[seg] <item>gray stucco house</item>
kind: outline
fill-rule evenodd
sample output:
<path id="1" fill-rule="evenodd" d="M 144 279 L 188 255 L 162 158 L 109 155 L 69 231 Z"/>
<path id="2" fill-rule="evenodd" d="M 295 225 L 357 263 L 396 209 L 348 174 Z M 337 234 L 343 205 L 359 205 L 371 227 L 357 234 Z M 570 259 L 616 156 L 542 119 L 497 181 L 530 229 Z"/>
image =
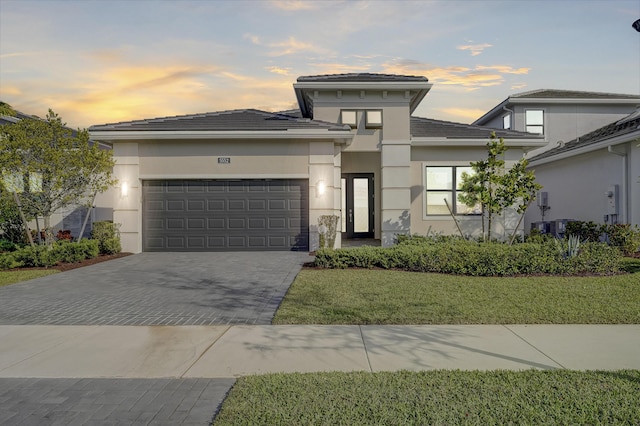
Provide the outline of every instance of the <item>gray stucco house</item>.
<path id="1" fill-rule="evenodd" d="M 537 179 L 544 187 L 547 197 L 548 211 L 544 221 L 562 221 L 568 219 L 574 219 L 599 223 L 640 225 L 640 109 L 627 116 L 530 158 L 530 166 L 535 172 Z M 539 209 L 533 208 L 527 214 L 530 223 L 541 220 Z"/>
<path id="2" fill-rule="evenodd" d="M 276 113 L 248 109 L 149 119 L 92 126 L 90 131 L 92 139 L 112 145 L 120 187 L 113 191 L 113 220 L 120 224 L 124 251 L 307 250 L 318 248 L 318 220 L 323 214 L 340 217 L 336 246 L 340 247 L 344 238 L 379 238 L 384 246 L 394 244 L 396 234 L 438 232 L 453 233 L 457 230 L 443 200 L 447 199 L 466 234 L 479 233 L 480 217 L 456 201 L 456 189 L 462 172 L 468 170 L 469 162 L 486 157 L 485 146 L 492 131 L 487 125 L 468 125 L 411 116 L 433 86 L 425 77 L 377 74 L 341 74 L 299 77 L 293 86 L 298 102 L 299 110 Z M 496 132 L 508 144 L 507 164 L 515 162 L 527 152 L 548 144 L 543 136 L 498 126 Z M 507 214 L 496 222 L 496 234 L 511 232 L 518 222 L 515 214 Z"/>
<path id="3" fill-rule="evenodd" d="M 547 200 L 543 217 L 541 207 L 531 206 L 525 217 L 525 227 L 527 231 L 540 222 L 552 222 L 550 228 L 562 229 L 562 225 L 569 219 L 607 223 L 640 223 L 640 188 L 636 178 L 640 175 L 640 159 L 636 108 L 640 107 L 640 95 L 543 89 L 513 95 L 493 108 L 472 124 L 477 125 L 504 128 L 537 133 L 544 137 L 545 143 L 543 147 L 532 149 L 526 154 L 546 197 L 538 197 L 538 205 Z"/>

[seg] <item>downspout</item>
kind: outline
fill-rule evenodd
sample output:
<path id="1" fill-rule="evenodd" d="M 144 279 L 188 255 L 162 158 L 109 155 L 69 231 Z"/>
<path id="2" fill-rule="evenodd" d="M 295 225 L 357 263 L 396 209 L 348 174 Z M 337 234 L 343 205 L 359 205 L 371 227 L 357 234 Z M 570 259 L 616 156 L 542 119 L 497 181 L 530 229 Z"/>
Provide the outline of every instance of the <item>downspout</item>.
<path id="1" fill-rule="evenodd" d="M 508 130 L 514 130 L 515 124 L 515 112 L 505 106 L 503 106 L 502 109 L 510 113 L 510 129 Z"/>
<path id="2" fill-rule="evenodd" d="M 624 208 L 619 210 L 624 212 L 624 216 L 622 221 L 619 222 L 624 223 L 628 223 L 629 213 L 628 196 L 627 192 L 628 184 L 628 177 L 627 156 L 627 152 L 621 152 L 614 150 L 614 145 L 610 145 L 607 147 L 607 151 L 612 154 L 622 157 L 622 171 L 621 194 L 621 198 L 624 198 L 620 202 Z"/>

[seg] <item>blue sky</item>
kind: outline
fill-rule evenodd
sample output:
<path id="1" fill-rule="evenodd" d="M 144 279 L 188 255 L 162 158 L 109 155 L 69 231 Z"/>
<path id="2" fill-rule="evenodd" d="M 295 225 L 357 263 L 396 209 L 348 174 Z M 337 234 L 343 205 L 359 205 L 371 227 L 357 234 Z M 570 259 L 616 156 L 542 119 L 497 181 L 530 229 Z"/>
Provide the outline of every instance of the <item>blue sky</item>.
<path id="1" fill-rule="evenodd" d="M 275 112 L 296 106 L 292 85 L 298 76 L 355 72 L 390 73 L 425 76 L 435 85 L 416 112 L 420 116 L 469 123 L 513 93 L 546 88 L 640 94 L 640 34 L 630 26 L 640 15 L 639 0 L 522 0 L 500 1 L 462 0 L 438 1 L 156 1 L 152 0 L 106 1 L 0 0 L 0 99 L 22 112 L 43 116 L 51 107 L 73 128 L 109 122 L 251 107 Z"/>

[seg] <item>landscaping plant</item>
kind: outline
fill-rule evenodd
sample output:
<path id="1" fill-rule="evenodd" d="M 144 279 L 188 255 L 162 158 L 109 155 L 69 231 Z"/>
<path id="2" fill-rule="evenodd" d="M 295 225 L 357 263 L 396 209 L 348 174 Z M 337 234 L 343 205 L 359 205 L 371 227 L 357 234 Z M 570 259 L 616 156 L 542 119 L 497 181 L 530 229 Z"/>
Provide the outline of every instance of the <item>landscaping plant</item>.
<path id="1" fill-rule="evenodd" d="M 527 160 L 523 158 L 506 171 L 504 154 L 508 149 L 505 144 L 503 138 L 497 138 L 493 131 L 487 146 L 487 159 L 469 163 L 474 174 L 463 173 L 461 186 L 458 200 L 468 206 L 473 207 L 478 205 L 482 206 L 482 233 L 484 241 L 491 241 L 491 233 L 494 216 L 501 214 L 507 208 L 515 206 L 517 212 L 523 215 L 530 203 L 535 197 L 535 193 L 543 187 L 536 183 L 534 173 L 526 170 L 528 164 Z M 488 224 L 485 227 L 485 216 Z"/>

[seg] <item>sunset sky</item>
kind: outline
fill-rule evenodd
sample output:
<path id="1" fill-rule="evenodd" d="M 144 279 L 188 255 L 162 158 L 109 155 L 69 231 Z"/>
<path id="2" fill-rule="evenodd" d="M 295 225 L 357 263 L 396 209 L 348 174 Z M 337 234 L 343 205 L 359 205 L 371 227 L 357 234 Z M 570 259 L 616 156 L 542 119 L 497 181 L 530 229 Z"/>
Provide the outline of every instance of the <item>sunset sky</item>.
<path id="1" fill-rule="evenodd" d="M 153 0 L 107 1 L 0 0 L 0 99 L 20 111 L 43 117 L 51 107 L 73 128 L 118 121 L 244 108 L 278 111 L 297 106 L 292 86 L 298 76 L 334 73 L 367 72 L 426 76 L 434 86 L 414 115 L 467 123 L 471 122 L 513 93 L 545 88 L 640 94 L 640 35 L 631 25 L 640 15 L 640 0 L 626 0 L 398 1 L 157 1 Z"/>

